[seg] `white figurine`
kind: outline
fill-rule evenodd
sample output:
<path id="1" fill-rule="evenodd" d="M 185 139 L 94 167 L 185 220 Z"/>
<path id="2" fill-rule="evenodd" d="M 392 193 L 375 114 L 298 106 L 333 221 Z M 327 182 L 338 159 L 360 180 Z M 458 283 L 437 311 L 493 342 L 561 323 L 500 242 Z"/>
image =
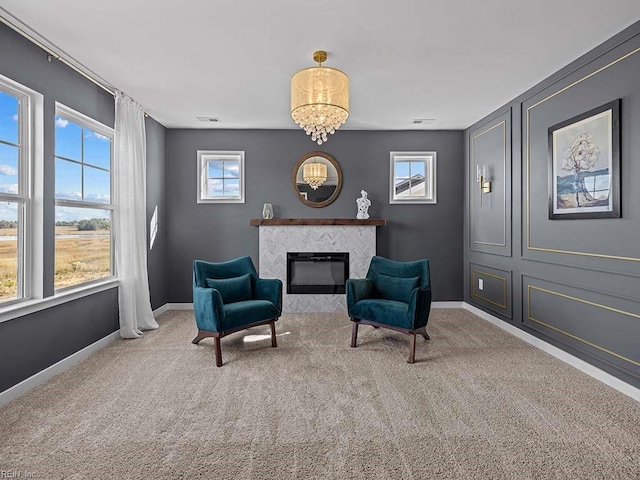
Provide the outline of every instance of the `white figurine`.
<path id="1" fill-rule="evenodd" d="M 369 217 L 368 210 L 371 205 L 371 201 L 367 197 L 367 193 L 364 189 L 361 192 L 361 197 L 356 200 L 358 208 L 357 219 L 368 219 Z"/>

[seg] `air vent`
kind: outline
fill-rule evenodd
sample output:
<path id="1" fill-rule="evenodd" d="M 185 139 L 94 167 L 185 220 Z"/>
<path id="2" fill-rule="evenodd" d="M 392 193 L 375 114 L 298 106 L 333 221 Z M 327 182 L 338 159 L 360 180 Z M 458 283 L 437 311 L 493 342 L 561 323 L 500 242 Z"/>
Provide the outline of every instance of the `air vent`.
<path id="1" fill-rule="evenodd" d="M 198 121 L 202 122 L 213 123 L 220 123 L 221 121 L 219 117 L 196 117 Z"/>
<path id="2" fill-rule="evenodd" d="M 418 125 L 424 125 L 433 124 L 431 123 L 435 122 L 435 118 L 428 118 L 424 119 L 414 119 L 412 122 L 413 124 Z"/>

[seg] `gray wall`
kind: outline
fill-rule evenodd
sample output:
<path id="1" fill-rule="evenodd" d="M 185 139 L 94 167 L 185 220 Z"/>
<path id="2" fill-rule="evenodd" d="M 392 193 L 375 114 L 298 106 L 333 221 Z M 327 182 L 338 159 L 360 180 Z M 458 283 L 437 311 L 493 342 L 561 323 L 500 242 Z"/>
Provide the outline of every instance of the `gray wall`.
<path id="1" fill-rule="evenodd" d="M 640 231 L 640 135 L 640 23 L 637 23 L 582 57 L 466 130 L 465 262 L 464 285 L 465 300 L 524 330 L 568 351 L 636 386 L 640 386 L 640 246 L 637 236 Z M 618 98 L 622 99 L 621 123 L 622 219 L 548 220 L 548 128 Z M 481 196 L 475 180 L 475 164 L 491 165 L 494 175 L 494 192 Z M 479 279 L 484 280 L 484 290 L 479 289 Z"/>
<path id="2" fill-rule="evenodd" d="M 113 126 L 115 110 L 112 96 L 56 60 L 49 62 L 46 53 L 4 25 L 0 23 L 0 73 L 44 95 L 44 142 L 44 262 L 43 289 L 45 297 L 54 294 L 54 231 L 55 215 L 54 192 L 54 124 L 55 102 L 60 102 L 107 125 Z M 28 315 L 0 323 L 0 392 L 91 344 L 118 329 L 118 310 L 117 287 Z M 164 178 L 165 166 L 165 128 L 148 118 L 148 203 L 161 205 L 162 224 L 166 227 Z M 166 230 L 161 230 L 156 246 L 149 256 L 150 286 L 154 307 L 163 305 L 167 298 L 167 285 L 164 271 L 166 251 Z"/>
<path id="3" fill-rule="evenodd" d="M 357 210 L 355 201 L 363 188 L 368 191 L 372 206 L 369 212 L 372 218 L 385 218 L 389 224 L 378 229 L 377 254 L 398 260 L 426 258 L 431 260 L 434 301 L 462 300 L 462 249 L 463 133 L 459 131 L 339 131 L 320 147 L 311 141 L 302 130 L 205 130 L 169 129 L 167 133 L 167 181 L 169 302 L 192 302 L 192 260 L 197 259 L 220 261 L 249 254 L 258 266 L 258 228 L 249 226 L 249 219 L 261 217 L 263 202 L 273 203 L 276 217 L 289 218 L 355 218 Z M 196 154 L 197 149 L 228 150 L 244 150 L 246 158 L 246 204 L 196 204 L 197 171 Z M 397 150 L 436 150 L 438 155 L 438 205 L 389 205 L 389 153 Z M 338 199 L 328 207 L 318 209 L 306 206 L 296 198 L 291 185 L 291 172 L 299 158 L 308 152 L 317 150 L 327 152 L 335 158 L 343 171 L 344 183 Z"/>
<path id="4" fill-rule="evenodd" d="M 157 234 L 153 247 L 148 253 L 148 274 L 152 309 L 156 309 L 168 303 L 168 287 L 166 266 L 167 250 L 166 184 L 166 147 L 166 128 L 150 117 L 146 117 L 147 151 L 147 248 L 149 248 L 151 231 L 149 225 L 155 209 L 157 208 L 158 224 Z"/>

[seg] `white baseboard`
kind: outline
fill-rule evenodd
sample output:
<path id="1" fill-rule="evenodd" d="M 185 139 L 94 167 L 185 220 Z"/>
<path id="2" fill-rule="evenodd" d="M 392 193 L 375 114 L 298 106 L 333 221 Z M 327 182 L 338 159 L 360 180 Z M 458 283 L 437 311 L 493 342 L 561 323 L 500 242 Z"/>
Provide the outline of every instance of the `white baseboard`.
<path id="1" fill-rule="evenodd" d="M 94 353 L 100 350 L 121 337 L 119 329 L 88 346 L 35 374 L 19 383 L 0 393 L 0 407 L 6 404 L 30 390 L 42 384 L 51 378 L 85 359 Z"/>
<path id="2" fill-rule="evenodd" d="M 463 301 L 464 305 L 463 308 L 473 313 L 479 317 L 495 325 L 511 334 L 536 347 L 583 372 L 639 402 L 640 402 L 640 389 L 633 386 L 575 356 L 536 337 L 480 309 Z"/>
<path id="3" fill-rule="evenodd" d="M 169 304 L 167 303 L 156 309 L 152 311 L 154 318 L 157 318 L 171 309 L 169 309 Z"/>
<path id="4" fill-rule="evenodd" d="M 432 309 L 451 308 L 458 308 L 460 309 L 464 308 L 464 302 L 460 301 L 445 301 L 441 302 L 432 302 L 431 307 Z"/>
<path id="5" fill-rule="evenodd" d="M 167 303 L 166 306 L 167 306 L 167 310 L 179 310 L 184 311 L 193 310 L 193 303 Z"/>

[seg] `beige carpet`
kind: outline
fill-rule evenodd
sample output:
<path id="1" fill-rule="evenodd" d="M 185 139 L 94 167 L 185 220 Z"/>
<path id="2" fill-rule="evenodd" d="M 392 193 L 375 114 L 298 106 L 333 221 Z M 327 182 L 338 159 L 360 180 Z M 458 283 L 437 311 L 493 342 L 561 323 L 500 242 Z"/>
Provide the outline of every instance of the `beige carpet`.
<path id="1" fill-rule="evenodd" d="M 430 343 L 418 337 L 415 365 L 406 364 L 408 336 L 361 326 L 358 349 L 349 349 L 350 323 L 345 316 L 333 314 L 286 315 L 277 323 L 279 348 L 271 349 L 265 326 L 222 339 L 224 366 L 216 369 L 211 338 L 196 346 L 190 343 L 196 331 L 192 312 L 170 312 L 160 319 L 161 327 L 138 340 L 119 341 L 0 410 L 0 471 L 26 472 L 45 479 L 172 479 L 176 478 L 237 479 L 425 479 L 436 478 L 459 479 L 635 479 L 640 478 L 640 404 L 463 310 L 434 310 L 429 325 Z"/>

